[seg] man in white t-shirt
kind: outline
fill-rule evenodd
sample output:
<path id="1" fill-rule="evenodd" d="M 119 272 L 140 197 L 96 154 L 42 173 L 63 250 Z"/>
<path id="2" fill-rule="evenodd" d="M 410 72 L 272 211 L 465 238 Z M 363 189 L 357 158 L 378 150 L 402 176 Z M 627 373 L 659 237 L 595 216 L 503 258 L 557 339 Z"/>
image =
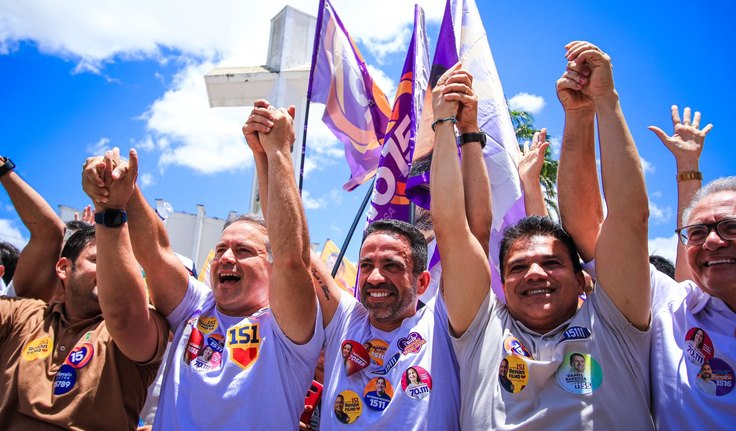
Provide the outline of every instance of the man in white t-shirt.
<path id="1" fill-rule="evenodd" d="M 245 124 L 243 131 L 256 160 L 258 170 L 269 180 L 267 194 L 272 197 L 264 208 L 265 220 L 251 214 L 227 222 L 217 245 L 210 268 L 211 290 L 189 274 L 171 249 L 164 226 L 135 185 L 135 172 L 127 172 L 128 166 L 119 160 L 107 161 L 117 165 L 116 175 L 120 178 L 107 187 L 97 179 L 94 168 L 86 172 L 99 187 L 100 200 L 123 192 L 131 196 L 126 208 L 135 257 L 144 269 L 153 303 L 167 318 L 175 334 L 168 357 L 154 426 L 156 430 L 183 429 L 296 429 L 323 339 L 321 326 L 316 324 L 319 314 L 309 271 L 309 239 L 303 210 L 294 178 L 290 149 L 294 141 L 293 107 L 277 109 L 260 100 L 253 109 L 265 122 Z"/>
<path id="2" fill-rule="evenodd" d="M 432 170 L 432 217 L 443 266 L 444 295 L 461 377 L 461 425 L 463 429 L 593 429 L 653 429 L 648 406 L 649 289 L 647 243 L 647 198 L 640 161 L 627 128 L 613 83 L 610 58 L 594 46 L 584 41 L 567 44 L 568 69 L 558 83 L 558 94 L 567 113 L 563 144 L 580 130 L 568 128 L 576 121 L 593 121 L 598 116 L 603 177 L 609 213 L 598 241 L 597 275 L 599 290 L 578 309 L 578 297 L 585 283 L 574 243 L 563 229 L 546 217 L 529 217 L 505 231 L 499 259 L 507 304 L 500 303 L 490 289 L 490 273 L 487 260 L 467 221 L 464 188 L 450 121 L 437 122 Z M 441 77 L 432 93 L 435 121 L 453 117 L 466 91 L 452 73 Z M 579 355 L 585 360 L 571 371 Z"/>

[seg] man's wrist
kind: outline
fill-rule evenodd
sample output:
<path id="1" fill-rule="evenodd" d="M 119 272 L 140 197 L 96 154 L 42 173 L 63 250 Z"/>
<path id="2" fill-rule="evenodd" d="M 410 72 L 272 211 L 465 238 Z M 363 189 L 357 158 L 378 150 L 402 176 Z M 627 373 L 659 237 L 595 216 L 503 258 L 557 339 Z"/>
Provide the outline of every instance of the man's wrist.
<path id="1" fill-rule="evenodd" d="M 615 109 L 619 104 L 620 99 L 617 92 L 614 88 L 610 93 L 605 94 L 595 97 L 591 97 L 595 106 L 596 112 L 606 108 Z"/>
<path id="2" fill-rule="evenodd" d="M 0 178 L 1 178 L 6 174 L 11 171 L 15 169 L 15 165 L 9 158 L 0 156 Z"/>

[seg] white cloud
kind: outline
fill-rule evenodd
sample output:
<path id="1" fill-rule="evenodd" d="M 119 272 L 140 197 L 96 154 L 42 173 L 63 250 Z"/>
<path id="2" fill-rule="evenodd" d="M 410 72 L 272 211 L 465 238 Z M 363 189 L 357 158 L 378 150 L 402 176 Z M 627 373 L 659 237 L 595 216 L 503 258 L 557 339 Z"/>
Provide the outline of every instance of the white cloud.
<path id="1" fill-rule="evenodd" d="M 651 174 L 655 172 L 655 166 L 651 163 L 646 160 L 642 157 L 640 155 L 641 166 L 642 164 L 642 169 L 644 174 Z"/>
<path id="2" fill-rule="evenodd" d="M 343 193 L 339 190 L 333 189 L 326 194 L 317 198 L 313 198 L 308 190 L 302 190 L 302 199 L 305 210 L 314 210 L 333 205 L 338 205 L 342 203 L 342 197 Z"/>
<path id="3" fill-rule="evenodd" d="M 525 111 L 535 115 L 540 113 L 544 107 L 546 103 L 542 97 L 524 92 L 522 92 L 515 95 L 509 99 L 509 104 L 511 109 Z"/>
<path id="4" fill-rule="evenodd" d="M 665 257 L 675 264 L 676 258 L 677 243 L 678 241 L 677 234 L 674 234 L 670 237 L 665 237 L 649 238 L 648 245 L 649 254 L 656 254 Z"/>
<path id="5" fill-rule="evenodd" d="M 141 188 L 145 188 L 154 184 L 155 184 L 155 179 L 152 174 L 148 173 L 142 173 L 144 174 L 140 174 L 137 181 Z"/>
<path id="6" fill-rule="evenodd" d="M 104 154 L 106 151 L 111 149 L 110 142 L 110 138 L 102 137 L 95 143 L 86 147 L 87 152 L 92 156 L 96 156 Z"/>
<path id="7" fill-rule="evenodd" d="M 674 213 L 672 208 L 668 206 L 662 208 L 650 200 L 649 205 L 650 214 L 649 219 L 653 224 L 659 224 L 671 222 Z"/>
<path id="8" fill-rule="evenodd" d="M 390 78 L 381 70 L 370 65 L 367 65 L 367 68 L 372 78 L 384 92 L 388 99 L 391 104 L 393 104 L 394 97 L 396 90 L 396 83 Z"/>
<path id="9" fill-rule="evenodd" d="M 0 219 L 0 241 L 8 242 L 20 249 L 24 247 L 28 240 L 24 238 L 20 230 L 14 226 L 13 221 L 6 219 Z"/>
<path id="10" fill-rule="evenodd" d="M 560 139 L 556 137 L 553 137 L 548 139 L 550 146 L 552 155 L 555 159 L 559 160 L 561 149 L 561 143 Z"/>

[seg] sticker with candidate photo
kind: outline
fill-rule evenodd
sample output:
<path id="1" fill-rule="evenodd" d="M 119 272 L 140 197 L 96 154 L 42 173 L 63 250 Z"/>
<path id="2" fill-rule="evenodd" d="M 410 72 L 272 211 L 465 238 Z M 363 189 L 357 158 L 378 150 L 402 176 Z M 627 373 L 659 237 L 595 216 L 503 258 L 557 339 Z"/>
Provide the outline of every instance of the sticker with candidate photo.
<path id="1" fill-rule="evenodd" d="M 374 339 L 369 341 L 364 342 L 363 345 L 367 351 L 372 362 L 379 366 L 383 366 L 384 356 L 388 348 L 388 343 L 380 339 Z"/>
<path id="2" fill-rule="evenodd" d="M 76 383 L 77 379 L 77 374 L 75 368 L 68 364 L 63 364 L 59 369 L 56 374 L 54 378 L 54 387 L 53 391 L 54 395 L 62 395 L 68 393 L 73 388 Z"/>
<path id="3" fill-rule="evenodd" d="M 333 412 L 336 418 L 340 423 L 347 424 L 352 424 L 359 418 L 362 412 L 362 403 L 358 394 L 350 390 L 345 390 L 337 395 L 333 404 Z"/>
<path id="4" fill-rule="evenodd" d="M 718 358 L 713 358 L 700 366 L 697 370 L 694 379 L 695 385 L 702 392 L 708 395 L 719 396 L 727 395 L 733 390 L 734 384 L 734 373 L 732 367 L 724 361 Z"/>
<path id="5" fill-rule="evenodd" d="M 353 375 L 355 373 L 369 366 L 371 360 L 368 352 L 362 343 L 352 340 L 345 340 L 341 345 L 341 352 L 347 376 Z"/>
<path id="6" fill-rule="evenodd" d="M 403 392 L 412 399 L 423 399 L 428 397 L 432 388 L 432 379 L 429 373 L 424 368 L 417 366 L 410 367 L 403 373 L 401 381 Z"/>
<path id="7" fill-rule="evenodd" d="M 498 377 L 500 386 L 509 393 L 517 393 L 524 389 L 527 385 L 529 379 L 528 366 L 523 358 L 514 354 L 511 354 L 502 359 L 499 365 Z"/>
<path id="8" fill-rule="evenodd" d="M 530 358 L 532 358 L 532 356 L 528 350 L 523 345 L 518 339 L 512 336 L 507 336 L 504 341 L 504 351 L 508 354 L 513 354 Z"/>
<path id="9" fill-rule="evenodd" d="M 566 354 L 562 364 L 558 369 L 557 374 L 557 378 L 558 382 L 562 388 L 571 393 L 578 394 L 590 394 L 599 388 L 602 382 L 603 376 L 601 367 L 595 359 L 590 355 L 578 352 L 571 352 Z"/>
<path id="10" fill-rule="evenodd" d="M 184 361 L 186 364 L 190 364 L 192 360 L 198 356 L 203 344 L 204 340 L 204 335 L 197 329 L 191 326 L 191 332 L 188 337 L 187 344 L 184 354 Z"/>
<path id="11" fill-rule="evenodd" d="M 74 368 L 78 369 L 83 367 L 89 363 L 92 358 L 94 354 L 94 349 L 92 345 L 88 343 L 83 343 L 83 344 L 74 348 L 68 355 L 65 361 L 65 363 L 70 365 Z"/>
<path id="12" fill-rule="evenodd" d="M 196 357 L 192 360 L 191 365 L 193 368 L 199 371 L 207 371 L 219 369 L 222 362 L 222 356 L 224 349 L 225 340 L 223 335 L 215 333 L 209 336 Z"/>
<path id="13" fill-rule="evenodd" d="M 686 332 L 684 349 L 683 349 L 685 356 L 693 363 L 697 365 L 702 365 L 714 357 L 715 351 L 712 341 L 708 334 L 702 329 L 702 328 L 694 327 Z"/>
<path id="14" fill-rule="evenodd" d="M 378 377 L 370 380 L 364 389 L 364 395 L 363 399 L 367 407 L 379 411 L 383 411 L 387 407 L 394 395 L 393 389 L 389 381 L 384 377 Z"/>

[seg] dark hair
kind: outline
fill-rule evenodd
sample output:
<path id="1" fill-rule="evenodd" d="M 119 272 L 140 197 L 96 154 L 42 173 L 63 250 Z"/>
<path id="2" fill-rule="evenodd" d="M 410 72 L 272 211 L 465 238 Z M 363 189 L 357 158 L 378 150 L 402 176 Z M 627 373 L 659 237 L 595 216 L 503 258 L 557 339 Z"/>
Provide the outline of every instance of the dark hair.
<path id="1" fill-rule="evenodd" d="M 428 254 L 426 242 L 422 233 L 415 227 L 408 223 L 402 221 L 390 219 L 384 219 L 375 221 L 366 227 L 363 237 L 363 242 L 369 236 L 375 233 L 387 232 L 404 237 L 409 241 L 414 269 L 412 275 L 417 276 L 426 270 Z"/>
<path id="2" fill-rule="evenodd" d="M 20 252 L 14 245 L 6 242 L 0 242 L 0 265 L 4 265 L 5 271 L 2 278 L 6 285 L 9 284 L 13 277 L 19 256 Z"/>
<path id="3" fill-rule="evenodd" d="M 572 363 L 573 357 L 577 356 L 585 360 L 585 356 L 583 354 L 579 353 L 572 353 L 569 358 L 569 362 L 572 367 Z"/>
<path id="4" fill-rule="evenodd" d="M 88 225 L 73 233 L 69 238 L 63 248 L 60 257 L 67 258 L 73 262 L 78 258 L 81 252 L 95 237 L 95 227 Z"/>
<path id="5" fill-rule="evenodd" d="M 675 272 L 675 268 L 672 262 L 662 256 L 656 255 L 650 255 L 649 258 L 649 262 L 660 272 L 667 275 L 674 280 Z"/>
<path id="6" fill-rule="evenodd" d="M 241 222 L 253 224 L 262 227 L 266 233 L 266 239 L 265 244 L 269 263 L 273 263 L 273 255 L 267 228 L 265 220 L 262 216 L 255 214 L 243 214 L 236 216 L 228 218 L 223 227 L 223 231 L 232 225 L 238 222 Z"/>
<path id="7" fill-rule="evenodd" d="M 703 336 L 701 340 L 696 347 L 701 350 L 705 340 L 705 331 L 698 327 L 694 327 L 695 330 L 691 336 L 689 341 L 695 341 L 695 337 L 699 331 L 700 332 L 701 332 Z"/>
<path id="8" fill-rule="evenodd" d="M 505 280 L 505 270 L 506 258 L 509 250 L 513 244 L 522 239 L 527 239 L 536 236 L 549 236 L 561 241 L 567 250 L 572 263 L 574 272 L 579 273 L 582 269 L 576 247 L 572 239 L 566 231 L 557 223 L 548 217 L 536 216 L 530 216 L 521 220 L 516 224 L 509 227 L 504 231 L 500 247 L 499 257 L 501 278 L 503 283 Z"/>
<path id="9" fill-rule="evenodd" d="M 411 366 L 405 371 L 405 380 L 407 385 L 411 384 L 412 382 L 410 381 L 408 372 L 409 370 L 413 370 L 416 375 L 417 381 L 418 383 L 422 383 L 422 381 L 418 371 L 417 371 L 415 367 Z"/>

